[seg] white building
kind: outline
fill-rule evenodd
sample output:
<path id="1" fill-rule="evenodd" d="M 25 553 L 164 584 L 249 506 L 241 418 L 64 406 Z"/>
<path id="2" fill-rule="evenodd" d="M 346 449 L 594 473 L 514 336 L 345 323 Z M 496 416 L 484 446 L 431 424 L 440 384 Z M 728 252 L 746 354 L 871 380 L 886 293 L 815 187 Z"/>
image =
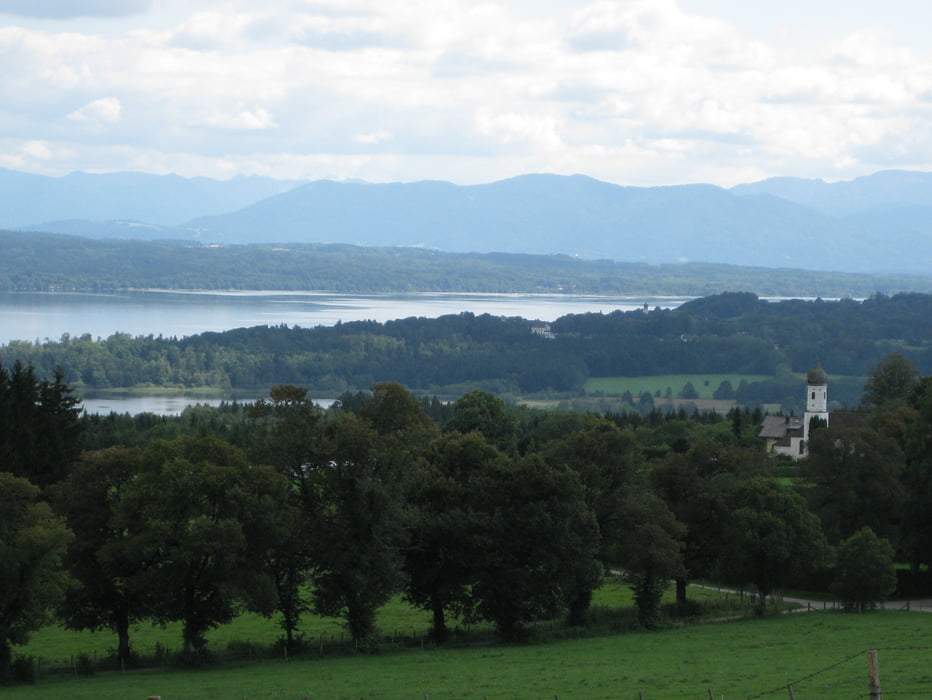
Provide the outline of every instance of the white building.
<path id="1" fill-rule="evenodd" d="M 792 416 L 766 416 L 761 426 L 758 436 L 767 440 L 767 448 L 769 452 L 786 455 L 797 460 L 803 457 L 807 454 L 810 427 L 814 419 L 819 419 L 823 425 L 828 426 L 830 417 L 828 409 L 827 389 L 828 379 L 824 371 L 818 363 L 807 375 L 806 410 L 802 419 Z"/>

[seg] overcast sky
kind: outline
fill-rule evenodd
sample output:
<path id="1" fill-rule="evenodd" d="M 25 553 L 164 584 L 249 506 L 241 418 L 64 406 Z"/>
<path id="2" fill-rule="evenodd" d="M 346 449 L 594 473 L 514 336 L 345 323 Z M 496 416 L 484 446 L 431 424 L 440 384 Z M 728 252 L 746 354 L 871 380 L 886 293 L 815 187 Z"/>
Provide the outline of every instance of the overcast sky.
<path id="1" fill-rule="evenodd" d="M 891 168 L 932 170 L 932 8 L 928 0 L 782 0 L 765 3 L 741 0 L 309 0 L 0 0 L 0 167 L 52 175 L 74 172 L 140 171 L 224 178 L 243 173 L 287 178 L 358 178 L 376 182 L 439 179 L 465 184 L 488 182 L 528 172 L 581 173 L 619 184 L 650 185 L 707 182 L 726 186 L 781 175 L 840 180 Z"/>

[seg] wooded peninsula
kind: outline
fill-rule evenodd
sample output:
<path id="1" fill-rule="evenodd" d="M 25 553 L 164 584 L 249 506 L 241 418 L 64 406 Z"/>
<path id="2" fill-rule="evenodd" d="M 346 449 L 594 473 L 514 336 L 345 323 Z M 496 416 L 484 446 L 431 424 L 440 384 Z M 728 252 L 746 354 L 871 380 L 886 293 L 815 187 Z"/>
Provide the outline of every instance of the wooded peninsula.
<path id="1" fill-rule="evenodd" d="M 932 295 L 913 293 L 872 296 L 864 300 L 767 302 L 750 293 L 725 293 L 691 301 L 674 310 L 651 309 L 567 315 L 548 325 L 523 319 L 465 313 L 437 318 L 410 318 L 382 323 L 362 321 L 312 328 L 265 326 L 205 333 L 183 338 L 117 334 L 103 340 L 84 336 L 41 342 L 14 342 L 0 348 L 0 363 L 9 367 L 17 361 L 32 365 L 45 377 L 60 367 L 66 381 L 80 391 L 136 387 L 212 388 L 222 390 L 265 389 L 280 382 L 300 385 L 320 396 L 338 396 L 341 392 L 365 390 L 375 382 L 395 381 L 418 393 L 457 397 L 477 387 L 505 398 L 532 397 L 569 398 L 583 394 L 586 380 L 595 377 L 709 373 L 764 375 L 768 378 L 722 386 L 718 396 L 749 407 L 774 402 L 790 410 L 800 406 L 800 377 L 818 360 L 832 375 L 832 398 L 836 406 L 857 406 L 868 369 L 892 352 L 904 355 L 923 373 L 932 372 Z M 649 410 L 651 397 L 619 396 L 631 410 Z"/>

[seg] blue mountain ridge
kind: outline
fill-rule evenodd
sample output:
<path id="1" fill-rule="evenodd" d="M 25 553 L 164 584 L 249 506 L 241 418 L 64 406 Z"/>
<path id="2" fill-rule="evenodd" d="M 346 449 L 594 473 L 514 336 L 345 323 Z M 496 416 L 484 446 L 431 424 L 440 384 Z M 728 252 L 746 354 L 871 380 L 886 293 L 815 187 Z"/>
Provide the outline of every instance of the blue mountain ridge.
<path id="1" fill-rule="evenodd" d="M 932 265 L 932 173 L 888 171 L 846 182 L 776 178 L 729 189 L 703 184 L 657 187 L 626 187 L 579 175 L 530 174 L 482 185 L 461 186 L 439 181 L 379 184 L 322 180 L 299 184 L 262 178 L 237 178 L 229 182 L 127 173 L 96 177 L 78 173 L 57 179 L 0 170 L 0 225 L 97 237 L 178 238 L 225 244 L 311 242 L 390 246 L 420 246 L 453 252 L 503 252 L 577 255 L 584 258 L 663 263 L 683 261 L 857 272 L 928 272 Z"/>

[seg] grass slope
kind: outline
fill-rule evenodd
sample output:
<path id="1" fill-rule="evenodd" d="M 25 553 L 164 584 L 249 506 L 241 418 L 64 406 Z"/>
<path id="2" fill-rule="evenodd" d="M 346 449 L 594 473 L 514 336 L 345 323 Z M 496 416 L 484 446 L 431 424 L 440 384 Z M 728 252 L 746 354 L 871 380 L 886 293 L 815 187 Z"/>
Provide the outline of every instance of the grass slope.
<path id="1" fill-rule="evenodd" d="M 417 650 L 333 658 L 256 663 L 217 670 L 155 671 L 99 675 L 92 678 L 54 681 L 0 690 L 0 696 L 33 699 L 64 696 L 74 700 L 105 700 L 160 695 L 162 700 L 216 698 L 433 698 L 637 698 L 640 692 L 646 700 L 707 697 L 710 689 L 715 698 L 787 697 L 786 685 L 792 683 L 796 699 L 845 700 L 867 696 L 866 649 L 878 649 L 884 693 L 928 698 L 932 693 L 932 674 L 927 663 L 932 647 L 932 614 L 883 611 L 858 615 L 821 611 L 765 619 L 715 623 L 667 631 L 571 640 L 532 646 L 491 646 L 463 649 Z"/>

